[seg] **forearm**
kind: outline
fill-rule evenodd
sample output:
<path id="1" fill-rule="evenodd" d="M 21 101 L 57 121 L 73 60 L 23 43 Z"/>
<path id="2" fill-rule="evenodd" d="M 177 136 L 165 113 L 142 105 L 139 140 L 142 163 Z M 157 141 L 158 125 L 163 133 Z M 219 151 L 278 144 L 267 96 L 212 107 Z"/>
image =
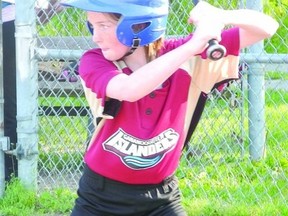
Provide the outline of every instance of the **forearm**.
<path id="1" fill-rule="evenodd" d="M 241 9 L 237 10 L 228 10 L 224 11 L 223 16 L 224 21 L 225 25 L 232 25 L 237 26 L 244 30 L 251 32 L 255 34 L 262 35 L 265 37 L 269 37 L 273 35 L 276 31 L 279 25 L 276 20 L 269 16 L 264 14 L 257 11 L 246 9 Z"/>
<path id="2" fill-rule="evenodd" d="M 246 9 L 230 10 L 225 10 L 215 7 L 211 5 L 206 2 L 201 1 L 190 13 L 189 22 L 194 24 L 198 27 L 195 29 L 202 27 L 201 33 L 205 35 L 210 35 L 213 29 L 218 28 L 231 25 L 240 27 L 240 49 L 248 46 L 259 41 L 272 36 L 276 31 L 279 25 L 273 18 L 260 12 L 253 10 Z M 213 38 L 220 40 L 222 39 L 217 37 L 217 33 Z M 210 30 L 205 32 L 205 28 Z M 203 27 L 204 23 L 206 26 Z"/>
<path id="3" fill-rule="evenodd" d="M 187 45 L 189 44 L 183 44 L 183 45 L 173 50 L 143 66 L 136 70 L 130 75 L 121 74 L 116 76 L 112 78 L 107 87 L 107 96 L 120 100 L 135 101 L 143 97 L 151 92 L 161 85 L 165 81 L 186 61 L 192 56 L 198 53 L 196 47 L 194 48 Z"/>

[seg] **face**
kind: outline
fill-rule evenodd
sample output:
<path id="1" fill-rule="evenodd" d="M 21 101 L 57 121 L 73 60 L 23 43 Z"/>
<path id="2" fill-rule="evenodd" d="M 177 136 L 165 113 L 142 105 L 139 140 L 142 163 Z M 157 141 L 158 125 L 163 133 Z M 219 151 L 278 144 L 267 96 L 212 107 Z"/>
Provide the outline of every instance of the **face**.
<path id="1" fill-rule="evenodd" d="M 93 28 L 93 40 L 99 47 L 102 51 L 104 56 L 107 60 L 113 61 L 117 60 L 121 58 L 128 52 L 129 48 L 121 43 L 117 38 L 116 32 L 117 24 L 118 21 L 116 20 L 110 15 L 106 13 L 91 12 L 87 12 L 87 17 Z"/>

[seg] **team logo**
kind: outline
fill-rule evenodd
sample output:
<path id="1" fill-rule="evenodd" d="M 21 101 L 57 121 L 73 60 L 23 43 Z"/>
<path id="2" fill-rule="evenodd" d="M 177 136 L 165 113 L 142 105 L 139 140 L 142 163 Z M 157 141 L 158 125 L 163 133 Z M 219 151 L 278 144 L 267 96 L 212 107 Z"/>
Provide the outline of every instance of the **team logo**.
<path id="1" fill-rule="evenodd" d="M 109 151 L 120 157 L 121 161 L 129 168 L 137 170 L 150 168 L 156 165 L 165 157 L 166 153 L 170 151 L 175 147 L 177 142 L 179 138 L 179 134 L 172 129 L 168 129 L 160 134 L 148 140 L 142 140 L 134 137 L 126 133 L 121 129 L 120 129 L 103 143 L 103 148 L 107 151 Z"/>

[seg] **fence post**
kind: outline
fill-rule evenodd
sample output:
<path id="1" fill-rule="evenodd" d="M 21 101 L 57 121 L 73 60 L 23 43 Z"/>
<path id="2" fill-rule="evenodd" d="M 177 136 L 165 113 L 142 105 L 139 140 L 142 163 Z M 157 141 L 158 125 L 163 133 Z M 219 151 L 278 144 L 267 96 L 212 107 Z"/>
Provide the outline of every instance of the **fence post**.
<path id="1" fill-rule="evenodd" d="M 34 7 L 35 3 L 35 0 L 16 0 L 16 17 L 15 21 L 16 53 L 17 88 L 17 132 L 18 138 L 16 151 L 16 155 L 18 159 L 18 175 L 24 186 L 36 190 L 37 186 L 37 170 L 38 148 L 38 125 L 37 117 L 38 113 L 37 98 L 38 95 L 36 61 L 34 52 L 36 44 L 36 20 Z"/>
<path id="2" fill-rule="evenodd" d="M 2 10 L 0 10 L 0 54 L 0 125 L 1 123 L 0 130 L 0 138 L 4 137 L 4 127 L 1 126 L 4 125 L 4 101 L 3 82 L 3 56 L 2 41 L 3 43 L 2 36 Z M 4 156 L 4 152 L 2 148 L 2 144 L 0 142 L 0 198 L 2 198 L 4 194 L 5 184 L 5 177 Z M 2 4 L 2 1 L 0 0 L 0 4 Z"/>
<path id="3" fill-rule="evenodd" d="M 250 138 L 249 151 L 250 157 L 252 161 L 263 159 L 265 152 L 265 130 L 265 84 L 264 69 L 262 64 L 256 62 L 249 64 L 248 72 L 248 98 L 249 108 L 248 112 L 249 124 L 249 140 Z M 263 41 L 253 45 L 248 49 L 249 53 L 254 54 L 260 54 L 264 48 Z M 262 8 L 262 0 L 256 0 L 254 1 L 247 1 L 247 8 L 260 11 Z"/>

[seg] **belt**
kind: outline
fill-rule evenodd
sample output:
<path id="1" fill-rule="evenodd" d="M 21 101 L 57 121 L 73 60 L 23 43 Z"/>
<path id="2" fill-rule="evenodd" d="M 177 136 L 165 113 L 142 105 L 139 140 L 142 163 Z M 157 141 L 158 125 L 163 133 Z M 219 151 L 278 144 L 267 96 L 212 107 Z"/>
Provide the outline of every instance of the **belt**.
<path id="1" fill-rule="evenodd" d="M 168 186 L 171 182 L 175 182 L 172 180 L 176 180 L 176 176 L 172 175 L 164 179 L 161 183 L 155 184 L 129 184 L 122 182 L 117 181 L 103 176 L 97 173 L 92 170 L 85 164 L 84 167 L 84 173 L 89 176 L 98 181 L 104 186 L 104 184 L 113 185 L 118 186 L 116 187 L 121 187 L 125 188 L 130 187 L 137 189 L 148 189 L 160 187 L 163 187 L 164 191 L 167 190 L 164 188 L 169 188 Z"/>

